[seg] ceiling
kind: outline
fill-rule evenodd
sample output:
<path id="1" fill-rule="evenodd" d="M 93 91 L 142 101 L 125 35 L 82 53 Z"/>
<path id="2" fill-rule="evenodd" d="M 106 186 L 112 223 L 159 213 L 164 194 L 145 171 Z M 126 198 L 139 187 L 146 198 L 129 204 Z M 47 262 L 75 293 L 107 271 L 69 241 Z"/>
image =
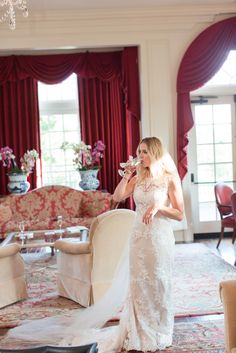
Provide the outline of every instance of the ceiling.
<path id="1" fill-rule="evenodd" d="M 148 8 L 162 6 L 166 6 L 197 5 L 209 5 L 236 4 L 236 0 L 39 0 L 27 0 L 27 5 L 29 9 L 34 10 L 70 10 L 85 9 L 122 8 Z"/>

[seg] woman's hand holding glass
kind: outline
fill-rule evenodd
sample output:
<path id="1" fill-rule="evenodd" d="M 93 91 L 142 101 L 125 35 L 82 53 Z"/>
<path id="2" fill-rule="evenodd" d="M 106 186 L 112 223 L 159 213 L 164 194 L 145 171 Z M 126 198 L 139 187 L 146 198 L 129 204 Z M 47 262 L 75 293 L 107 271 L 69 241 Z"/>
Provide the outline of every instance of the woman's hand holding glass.
<path id="1" fill-rule="evenodd" d="M 125 178 L 123 177 L 127 176 L 126 179 L 128 180 L 129 178 L 136 170 L 137 165 L 141 162 L 139 160 L 136 156 L 136 158 L 133 158 L 133 156 L 129 156 L 129 158 L 127 162 L 124 162 L 120 163 L 120 167 L 125 170 L 118 169 L 118 173 L 121 177 Z"/>

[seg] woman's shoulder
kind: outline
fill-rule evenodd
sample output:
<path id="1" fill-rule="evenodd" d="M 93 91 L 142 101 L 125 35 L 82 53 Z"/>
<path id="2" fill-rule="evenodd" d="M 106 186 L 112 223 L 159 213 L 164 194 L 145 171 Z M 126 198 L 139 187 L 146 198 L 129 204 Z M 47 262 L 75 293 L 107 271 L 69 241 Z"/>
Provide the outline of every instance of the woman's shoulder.
<path id="1" fill-rule="evenodd" d="M 177 174 L 179 173 L 167 173 L 166 175 L 166 179 L 168 183 L 169 187 L 173 187 L 177 185 L 177 184 L 181 184 L 179 175 Z"/>

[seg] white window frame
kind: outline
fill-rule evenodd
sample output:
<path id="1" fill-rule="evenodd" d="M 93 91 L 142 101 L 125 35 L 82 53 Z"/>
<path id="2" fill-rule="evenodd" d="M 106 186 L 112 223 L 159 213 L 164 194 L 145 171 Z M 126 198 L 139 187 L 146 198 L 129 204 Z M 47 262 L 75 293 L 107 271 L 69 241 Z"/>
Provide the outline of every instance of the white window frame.
<path id="1" fill-rule="evenodd" d="M 79 105 L 78 101 L 74 100 L 55 100 L 39 101 L 39 106 L 40 116 L 45 115 L 49 116 L 58 115 L 72 114 L 78 116 L 78 131 L 77 141 L 72 142 L 78 142 L 81 140 L 81 136 L 79 118 Z M 73 156 L 72 151 L 61 151 L 64 155 L 65 160 L 64 167 L 64 180 L 60 182 L 56 182 L 56 184 L 61 185 L 66 185 L 71 187 L 80 189 L 79 184 L 79 178 L 78 173 L 75 169 L 73 162 Z M 44 169 L 43 153 L 42 149 L 42 186 L 55 184 L 56 174 L 58 174 L 53 163 L 47 166 L 48 170 L 46 173 Z M 62 130 L 64 137 L 66 130 Z M 51 173 L 52 177 L 48 178 Z M 65 140 L 65 136 L 64 138 L 63 143 Z M 47 177 L 44 175 L 47 174 Z"/>

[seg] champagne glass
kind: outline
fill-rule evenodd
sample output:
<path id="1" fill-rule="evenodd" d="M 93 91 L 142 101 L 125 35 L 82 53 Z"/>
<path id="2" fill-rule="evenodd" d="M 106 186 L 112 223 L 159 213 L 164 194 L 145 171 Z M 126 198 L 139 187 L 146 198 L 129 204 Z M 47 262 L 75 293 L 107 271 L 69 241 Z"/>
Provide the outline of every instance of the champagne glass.
<path id="1" fill-rule="evenodd" d="M 22 239 L 22 244 L 23 244 L 26 237 L 24 233 L 25 227 L 25 221 L 20 221 L 19 223 L 20 237 L 21 241 Z"/>
<path id="2" fill-rule="evenodd" d="M 60 235 L 60 239 L 62 239 L 62 216 L 60 215 L 58 216 L 57 217 L 57 224 L 59 228 Z"/>
<path id="3" fill-rule="evenodd" d="M 118 169 L 118 174 L 122 177 L 124 177 L 125 174 L 125 169 L 129 167 L 136 167 L 140 162 L 139 158 L 137 157 L 134 158 L 133 156 L 129 156 L 129 158 L 127 162 L 124 162 L 120 163 L 120 167 L 124 170 Z"/>

